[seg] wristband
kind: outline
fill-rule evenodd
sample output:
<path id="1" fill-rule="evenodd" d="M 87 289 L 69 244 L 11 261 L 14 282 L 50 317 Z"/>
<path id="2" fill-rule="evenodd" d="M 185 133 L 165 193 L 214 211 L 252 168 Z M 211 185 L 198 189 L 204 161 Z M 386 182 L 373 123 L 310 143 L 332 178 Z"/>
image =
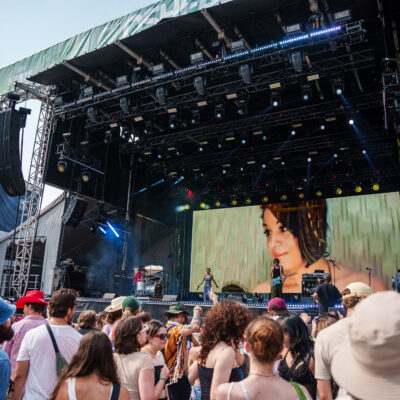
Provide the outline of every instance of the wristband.
<path id="1" fill-rule="evenodd" d="M 168 383 L 167 382 L 165 378 L 160 377 L 159 380 L 160 381 L 164 381 L 164 384 Z"/>

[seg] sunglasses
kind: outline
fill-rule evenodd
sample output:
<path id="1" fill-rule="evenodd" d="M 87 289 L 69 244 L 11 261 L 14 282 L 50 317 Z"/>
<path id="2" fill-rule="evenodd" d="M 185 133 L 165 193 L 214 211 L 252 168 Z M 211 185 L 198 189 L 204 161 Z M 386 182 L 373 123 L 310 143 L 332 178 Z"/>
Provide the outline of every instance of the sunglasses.
<path id="1" fill-rule="evenodd" d="M 153 336 L 156 337 L 162 340 L 168 339 L 170 338 L 170 334 L 169 333 L 163 334 L 164 333 L 160 334 L 157 334 Z"/>

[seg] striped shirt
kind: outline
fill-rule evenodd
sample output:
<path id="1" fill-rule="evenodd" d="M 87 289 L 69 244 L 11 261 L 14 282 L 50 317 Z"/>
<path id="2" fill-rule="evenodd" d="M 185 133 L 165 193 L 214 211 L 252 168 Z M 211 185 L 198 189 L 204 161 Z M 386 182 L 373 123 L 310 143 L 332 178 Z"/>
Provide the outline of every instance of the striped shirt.
<path id="1" fill-rule="evenodd" d="M 3 344 L 3 349 L 8 355 L 10 359 L 11 363 L 11 368 L 13 374 L 16 366 L 16 362 L 19 350 L 21 346 L 22 341 L 26 333 L 31 330 L 47 322 L 42 316 L 26 316 L 21 320 L 13 324 L 12 327 L 14 334 L 13 338 L 9 341 Z"/>

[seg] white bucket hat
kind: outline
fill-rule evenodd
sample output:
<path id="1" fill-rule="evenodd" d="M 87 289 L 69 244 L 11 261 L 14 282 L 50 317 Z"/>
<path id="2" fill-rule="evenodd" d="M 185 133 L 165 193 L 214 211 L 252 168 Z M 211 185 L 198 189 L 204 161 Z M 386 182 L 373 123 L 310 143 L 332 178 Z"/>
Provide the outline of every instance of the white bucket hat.
<path id="1" fill-rule="evenodd" d="M 349 319 L 348 333 L 344 340 L 333 357 L 332 364 L 332 374 L 337 384 L 354 397 L 365 400 L 398 400 L 400 396 L 400 295 L 392 291 L 374 293 L 358 304 Z"/>
<path id="2" fill-rule="evenodd" d="M 109 312 L 114 312 L 120 310 L 122 310 L 122 304 L 126 296 L 121 296 L 123 297 L 119 297 L 112 299 L 111 304 L 107 307 L 106 307 L 104 311 Z"/>

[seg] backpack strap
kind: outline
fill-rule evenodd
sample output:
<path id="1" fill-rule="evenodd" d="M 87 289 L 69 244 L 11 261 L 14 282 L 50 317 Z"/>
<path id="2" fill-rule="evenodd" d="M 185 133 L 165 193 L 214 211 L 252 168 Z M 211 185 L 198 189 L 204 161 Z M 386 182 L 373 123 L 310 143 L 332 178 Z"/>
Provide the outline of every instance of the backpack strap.
<path id="1" fill-rule="evenodd" d="M 120 392 L 120 384 L 118 383 L 113 383 L 112 388 L 112 393 L 110 399 L 111 400 L 118 400 Z"/>
<path id="2" fill-rule="evenodd" d="M 308 400 L 308 399 L 301 387 L 295 382 L 289 382 L 295 389 L 297 393 L 298 397 L 299 400 Z"/>
<path id="3" fill-rule="evenodd" d="M 49 324 L 46 323 L 45 325 L 50 337 L 56 354 L 59 353 L 60 353 L 58 346 L 53 333 L 50 327 L 49 328 Z"/>

